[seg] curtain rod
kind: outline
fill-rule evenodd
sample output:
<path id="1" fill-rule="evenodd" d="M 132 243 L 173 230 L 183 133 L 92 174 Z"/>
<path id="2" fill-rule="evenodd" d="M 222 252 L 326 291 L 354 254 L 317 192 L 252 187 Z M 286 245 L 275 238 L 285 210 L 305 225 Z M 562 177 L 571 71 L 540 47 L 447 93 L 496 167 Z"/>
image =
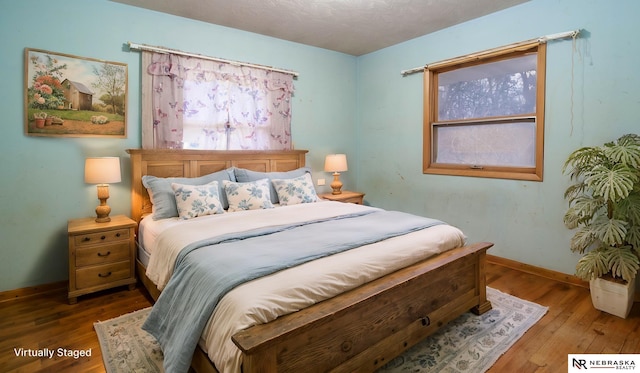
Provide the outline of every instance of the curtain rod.
<path id="1" fill-rule="evenodd" d="M 570 37 L 575 38 L 579 34 L 580 30 L 576 30 L 548 35 L 520 42 L 510 44 L 500 47 L 494 48 L 471 54 L 470 56 L 480 57 L 480 56 L 496 52 L 504 49 L 508 49 L 535 43 L 541 44 L 551 40 L 562 39 Z M 425 65 L 401 71 L 401 75 L 404 76 L 423 71 L 430 66 L 440 64 L 460 58 L 460 57 L 454 58 L 435 63 Z"/>
<path id="2" fill-rule="evenodd" d="M 220 58 L 206 56 L 172 49 L 128 42 L 129 48 L 135 50 L 177 54 L 183 56 L 194 57 L 213 61 L 226 63 L 237 66 L 244 66 L 278 72 L 295 76 L 293 77 L 298 77 L 299 73 L 293 71 L 275 68 L 268 66 L 255 64 L 236 61 L 228 60 Z"/>

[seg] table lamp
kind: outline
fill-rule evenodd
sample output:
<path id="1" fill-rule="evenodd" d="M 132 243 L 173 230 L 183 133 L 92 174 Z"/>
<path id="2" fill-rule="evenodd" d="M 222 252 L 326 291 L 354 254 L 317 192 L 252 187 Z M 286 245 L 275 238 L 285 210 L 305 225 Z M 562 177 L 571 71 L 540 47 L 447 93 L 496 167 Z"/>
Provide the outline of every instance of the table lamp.
<path id="1" fill-rule="evenodd" d="M 99 157 L 95 158 L 86 158 L 85 163 L 85 183 L 97 184 L 97 193 L 100 204 L 95 209 L 97 216 L 95 221 L 100 223 L 112 221 L 109 215 L 111 209 L 106 202 L 109 197 L 109 183 L 116 183 L 121 181 L 120 160 L 118 157 Z"/>
<path id="2" fill-rule="evenodd" d="M 340 180 L 340 172 L 348 171 L 346 155 L 344 154 L 330 154 L 326 156 L 324 168 L 325 172 L 333 172 L 334 178 L 330 185 L 332 189 L 332 195 L 341 194 L 342 183 Z"/>

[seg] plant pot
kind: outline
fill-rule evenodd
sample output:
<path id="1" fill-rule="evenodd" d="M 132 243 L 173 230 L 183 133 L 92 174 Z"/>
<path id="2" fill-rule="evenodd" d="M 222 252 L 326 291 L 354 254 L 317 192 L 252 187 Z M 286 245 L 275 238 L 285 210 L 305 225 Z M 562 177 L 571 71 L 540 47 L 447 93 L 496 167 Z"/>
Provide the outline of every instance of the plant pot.
<path id="1" fill-rule="evenodd" d="M 45 120 L 45 126 L 50 126 L 52 124 L 53 120 L 53 118 L 49 117 L 48 116 Z"/>
<path id="2" fill-rule="evenodd" d="M 43 118 L 36 118 L 35 120 L 35 124 L 37 128 L 44 128 L 45 124 L 45 119 Z"/>
<path id="3" fill-rule="evenodd" d="M 593 306 L 597 309 L 622 318 L 627 317 L 633 305 L 635 290 L 635 280 L 625 283 L 618 282 L 602 278 L 598 278 L 590 281 L 590 287 Z"/>

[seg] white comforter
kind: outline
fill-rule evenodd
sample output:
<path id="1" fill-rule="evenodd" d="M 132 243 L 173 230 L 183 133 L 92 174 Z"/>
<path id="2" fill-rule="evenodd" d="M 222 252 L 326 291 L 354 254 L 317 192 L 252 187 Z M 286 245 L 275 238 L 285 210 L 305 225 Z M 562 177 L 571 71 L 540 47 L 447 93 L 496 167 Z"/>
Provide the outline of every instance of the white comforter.
<path id="1" fill-rule="evenodd" d="M 463 245 L 466 239 L 460 229 L 447 225 L 438 225 L 427 229 L 344 252 L 295 267 L 241 285 L 222 298 L 206 327 L 200 343 L 221 373 L 240 372 L 242 361 L 240 351 L 231 340 L 231 336 L 237 332 L 253 325 L 269 322 L 280 316 L 302 309 L 433 255 Z M 147 276 L 161 289 L 165 286 L 172 273 L 174 262 L 181 249 L 190 243 L 216 235 L 256 228 L 331 217 L 373 208 L 366 206 L 327 201 L 318 203 L 294 205 L 266 210 L 243 211 L 203 217 L 185 221 L 144 222 L 167 227 L 155 238 L 147 270 Z"/>

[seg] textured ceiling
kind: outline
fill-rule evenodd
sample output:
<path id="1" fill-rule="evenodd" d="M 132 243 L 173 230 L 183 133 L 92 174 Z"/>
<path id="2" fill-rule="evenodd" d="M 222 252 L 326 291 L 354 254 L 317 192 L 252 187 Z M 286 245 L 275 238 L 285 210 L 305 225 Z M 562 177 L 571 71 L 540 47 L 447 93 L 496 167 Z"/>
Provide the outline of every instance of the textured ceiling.
<path id="1" fill-rule="evenodd" d="M 357 56 L 378 50 L 386 47 L 525 2 L 530 0 L 111 0 L 117 2 L 238 29 L 341 52 Z"/>

